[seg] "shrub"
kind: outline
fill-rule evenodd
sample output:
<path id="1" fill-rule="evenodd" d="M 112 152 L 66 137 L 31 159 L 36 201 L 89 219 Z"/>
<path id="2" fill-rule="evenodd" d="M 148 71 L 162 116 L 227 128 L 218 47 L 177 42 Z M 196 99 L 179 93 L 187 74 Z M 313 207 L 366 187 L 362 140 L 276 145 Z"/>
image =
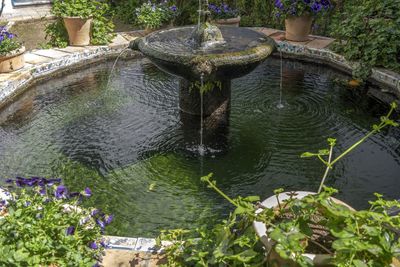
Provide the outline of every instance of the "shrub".
<path id="1" fill-rule="evenodd" d="M 398 56 L 400 55 L 400 4 L 398 0 L 376 1 L 372 0 L 354 1 L 346 1 L 341 11 L 336 13 L 331 26 L 332 34 L 338 40 L 332 49 L 342 54 L 350 61 L 359 61 L 359 65 L 352 74 L 357 78 L 366 79 L 370 74 L 372 67 L 382 67 L 398 71 L 400 71 L 400 64 Z"/>
<path id="2" fill-rule="evenodd" d="M 136 10 L 137 24 L 146 28 L 155 29 L 159 28 L 164 25 L 172 21 L 177 15 L 178 8 L 174 5 L 169 6 L 167 1 L 156 4 L 149 1 L 143 4 L 138 8 Z"/>

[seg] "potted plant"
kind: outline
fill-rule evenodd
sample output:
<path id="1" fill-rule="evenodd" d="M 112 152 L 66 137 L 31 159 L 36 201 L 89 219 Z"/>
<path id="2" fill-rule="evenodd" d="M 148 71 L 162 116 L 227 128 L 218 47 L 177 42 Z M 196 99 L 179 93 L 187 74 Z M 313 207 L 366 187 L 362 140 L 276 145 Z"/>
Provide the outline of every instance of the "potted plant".
<path id="1" fill-rule="evenodd" d="M 68 34 L 69 44 L 73 46 L 85 46 L 91 44 L 91 34 L 95 35 L 99 28 L 105 28 L 106 31 L 101 33 L 107 37 L 109 28 L 104 20 L 105 20 L 105 16 L 109 9 L 108 5 L 106 2 L 94 0 L 54 0 L 52 6 L 51 12 L 56 16 L 62 19 Z M 57 33 L 50 33 L 50 35 L 54 35 Z M 100 37 L 96 37 L 97 40 Z"/>
<path id="2" fill-rule="evenodd" d="M 223 3 L 219 5 L 220 6 L 213 4 L 209 4 L 208 7 L 211 13 L 211 15 L 215 22 L 215 24 L 225 26 L 232 26 L 239 27 L 240 22 L 240 18 L 238 10 L 231 8 L 228 4 L 224 3 Z"/>
<path id="3" fill-rule="evenodd" d="M 276 17 L 285 19 L 286 39 L 292 41 L 300 42 L 308 40 L 308 36 L 311 30 L 312 20 L 317 16 L 321 15 L 331 9 L 332 7 L 330 0 L 275 0 L 275 13 Z"/>
<path id="4" fill-rule="evenodd" d="M 167 26 L 171 24 L 178 14 L 178 8 L 174 5 L 169 6 L 168 1 L 163 1 L 160 3 L 153 3 L 149 1 L 144 3 L 140 7 L 136 9 L 136 23 L 140 26 L 144 27 L 145 31 L 148 32 Z"/>
<path id="5" fill-rule="evenodd" d="M 80 205 L 84 200 L 93 194 L 88 187 L 80 192 L 69 192 L 67 188 L 61 184 L 61 179 L 48 179 L 36 177 L 26 178 L 17 177 L 17 179 L 6 181 L 7 189 L 0 190 L 0 266 L 98 266 L 106 245 L 102 237 L 105 228 L 112 220 L 112 216 L 104 214 L 97 209 Z"/>
<path id="6" fill-rule="evenodd" d="M 25 52 L 25 48 L 23 47 L 21 43 L 16 40 L 16 35 L 13 34 L 7 31 L 6 27 L 0 27 L 0 73 L 5 73 L 20 69 L 24 66 L 24 57 L 23 53 Z"/>

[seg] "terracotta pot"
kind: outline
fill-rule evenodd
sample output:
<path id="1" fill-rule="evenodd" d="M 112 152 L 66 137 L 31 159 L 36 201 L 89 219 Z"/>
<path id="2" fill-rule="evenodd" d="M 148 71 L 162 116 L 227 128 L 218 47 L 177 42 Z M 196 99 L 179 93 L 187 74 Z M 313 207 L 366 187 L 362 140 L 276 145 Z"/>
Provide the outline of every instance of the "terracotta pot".
<path id="1" fill-rule="evenodd" d="M 308 40 L 308 36 L 311 30 L 312 21 L 312 17 L 311 16 L 303 15 L 304 16 L 296 17 L 290 17 L 286 19 L 285 20 L 285 28 L 286 30 L 285 37 L 287 40 L 299 42 L 306 41 Z"/>
<path id="2" fill-rule="evenodd" d="M 239 17 L 226 19 L 221 19 L 215 20 L 215 24 L 219 26 L 230 26 L 239 27 L 240 21 L 241 20 L 240 15 Z"/>
<path id="3" fill-rule="evenodd" d="M 257 234 L 264 245 L 267 251 L 271 251 L 268 257 L 268 261 L 272 266 L 276 267 L 280 266 L 297 267 L 298 265 L 292 261 L 284 260 L 277 254 L 273 248 L 274 242 L 268 237 L 266 233 L 267 229 L 265 223 L 254 221 L 253 225 Z M 332 256 L 328 254 L 303 254 L 307 257 L 313 261 L 314 266 L 320 267 L 327 266 L 334 266 L 331 264 Z M 263 207 L 270 208 L 274 208 L 278 206 L 278 202 L 275 195 L 268 198 L 261 203 Z M 308 195 L 317 194 L 312 192 L 296 191 L 297 195 L 294 198 L 301 199 Z M 285 192 L 278 195 L 279 200 L 281 204 L 285 200 L 291 198 L 288 194 L 290 192 Z M 352 207 L 341 201 L 335 198 L 331 198 L 335 203 L 340 204 L 354 211 Z M 256 212 L 262 212 L 261 208 Z"/>
<path id="4" fill-rule="evenodd" d="M 91 28 L 92 18 L 84 19 L 77 17 L 64 17 L 63 20 L 64 20 L 64 24 L 67 30 L 69 38 L 69 44 L 72 46 L 86 46 L 90 44 L 90 38 Z"/>
<path id="5" fill-rule="evenodd" d="M 24 58 L 25 46 L 10 52 L 3 56 L 0 56 L 0 73 L 5 73 L 14 71 L 20 69 L 24 66 L 25 60 L 24 62 Z"/>

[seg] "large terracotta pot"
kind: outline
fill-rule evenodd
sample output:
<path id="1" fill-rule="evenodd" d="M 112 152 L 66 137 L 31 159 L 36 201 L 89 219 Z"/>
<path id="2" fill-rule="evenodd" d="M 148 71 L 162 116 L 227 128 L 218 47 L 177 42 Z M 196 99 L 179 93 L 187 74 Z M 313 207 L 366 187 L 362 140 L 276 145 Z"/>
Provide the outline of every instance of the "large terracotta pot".
<path id="1" fill-rule="evenodd" d="M 226 19 L 221 19 L 215 20 L 215 24 L 219 26 L 230 26 L 239 27 L 240 21 L 241 20 L 240 15 L 239 17 Z"/>
<path id="2" fill-rule="evenodd" d="M 24 62 L 24 58 L 25 46 L 20 48 L 12 51 L 3 56 L 0 56 L 0 73 L 5 73 L 14 71 L 20 69 L 24 66 L 25 60 Z"/>
<path id="3" fill-rule="evenodd" d="M 285 37 L 287 40 L 299 42 L 306 41 L 308 40 L 308 36 L 311 30 L 312 21 L 312 17 L 307 15 L 303 15 L 303 16 L 296 17 L 296 16 L 286 18 L 285 21 L 285 28 L 286 30 Z"/>
<path id="4" fill-rule="evenodd" d="M 274 243 L 267 235 L 267 228 L 264 223 L 255 221 L 253 225 L 257 234 L 264 245 L 267 251 L 271 251 L 268 257 L 268 262 L 274 267 L 284 266 L 293 267 L 298 267 L 298 265 L 294 262 L 282 259 L 273 249 Z M 303 254 L 312 260 L 314 265 L 318 267 L 333 266 L 331 263 L 332 259 L 332 256 L 328 254 Z M 267 208 L 274 208 L 278 206 L 278 201 L 275 195 L 268 198 L 261 203 L 261 205 Z M 315 194 L 317 193 L 302 191 L 296 191 L 297 195 L 294 198 L 301 199 L 308 195 Z M 281 203 L 285 200 L 290 198 L 289 192 L 285 192 L 278 195 L 279 202 Z M 354 210 L 352 207 L 341 201 L 335 198 L 331 198 L 335 203 L 340 204 L 350 209 L 350 210 Z M 262 212 L 261 208 L 256 212 Z"/>
<path id="5" fill-rule="evenodd" d="M 69 38 L 69 44 L 72 46 L 85 46 L 90 44 L 90 38 L 91 28 L 92 18 L 84 19 L 77 17 L 64 17 L 63 20 L 64 20 L 64 24 L 67 30 Z"/>

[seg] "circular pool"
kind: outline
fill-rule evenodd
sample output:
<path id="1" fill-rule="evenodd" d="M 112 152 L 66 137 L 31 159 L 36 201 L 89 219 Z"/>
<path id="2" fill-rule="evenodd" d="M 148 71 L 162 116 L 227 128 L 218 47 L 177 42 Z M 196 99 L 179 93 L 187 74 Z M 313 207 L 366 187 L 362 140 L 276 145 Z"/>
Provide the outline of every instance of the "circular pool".
<path id="1" fill-rule="evenodd" d="M 198 129 L 188 126 L 181 116 L 178 105 L 179 101 L 178 78 L 161 72 L 147 59 L 119 61 L 107 88 L 107 81 L 112 62 L 90 67 L 34 86 L 0 111 L 0 172 L 2 177 L 29 176 L 61 177 L 71 189 L 92 188 L 93 195 L 88 204 L 97 206 L 115 215 L 115 219 L 107 234 L 152 237 L 162 229 L 194 227 L 211 223 L 229 213 L 233 209 L 228 203 L 200 182 L 200 177 L 212 172 L 220 188 L 230 196 L 245 195 L 260 195 L 262 199 L 268 197 L 275 188 L 282 187 L 288 190 L 317 191 L 324 168 L 316 159 L 300 159 L 300 153 L 326 148 L 328 137 L 338 138 L 335 156 L 367 133 L 371 127 L 390 108 L 367 94 L 369 90 L 357 90 L 344 86 L 340 81 L 349 77 L 331 69 L 315 65 L 286 60 L 283 63 L 282 109 L 277 108 L 280 96 L 280 59 L 269 58 L 248 75 L 232 81 L 229 123 L 213 137 L 215 142 L 223 144 L 219 149 L 209 149 L 204 157 L 199 156 L 194 148 L 198 145 Z M 327 185 L 336 187 L 340 192 L 337 197 L 356 208 L 364 208 L 376 191 L 390 198 L 400 198 L 400 129 L 392 128 L 372 137 L 337 164 L 327 180 Z M 190 122 L 199 126 L 200 120 Z"/>

